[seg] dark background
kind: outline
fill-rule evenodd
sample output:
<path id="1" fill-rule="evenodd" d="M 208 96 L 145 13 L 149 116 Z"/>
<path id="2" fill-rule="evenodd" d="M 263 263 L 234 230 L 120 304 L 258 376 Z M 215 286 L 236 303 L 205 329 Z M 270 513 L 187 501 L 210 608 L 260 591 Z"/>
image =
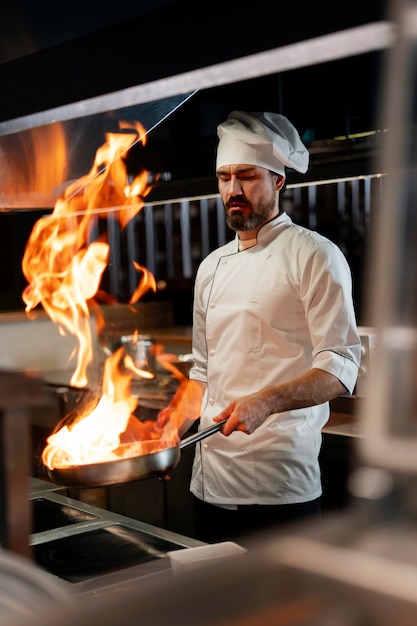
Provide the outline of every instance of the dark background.
<path id="1" fill-rule="evenodd" d="M 240 3 L 211 1 L 207 4 L 184 0 L 120 0 L 115 3 L 104 3 L 97 0 L 64 2 L 19 0 L 5 0 L 0 10 L 0 122 L 207 66 L 387 18 L 387 4 L 380 0 L 353 0 L 345 5 L 327 0 L 315 2 L 257 2 L 247 7 Z M 217 123 L 223 120 L 231 109 L 270 110 L 287 115 L 293 122 L 306 142 L 372 130 L 379 124 L 379 93 L 384 53 L 375 52 L 200 91 L 165 123 L 163 130 L 163 145 L 156 136 L 149 149 L 151 162 L 157 170 L 170 172 L 173 180 L 185 180 L 212 175 Z"/>

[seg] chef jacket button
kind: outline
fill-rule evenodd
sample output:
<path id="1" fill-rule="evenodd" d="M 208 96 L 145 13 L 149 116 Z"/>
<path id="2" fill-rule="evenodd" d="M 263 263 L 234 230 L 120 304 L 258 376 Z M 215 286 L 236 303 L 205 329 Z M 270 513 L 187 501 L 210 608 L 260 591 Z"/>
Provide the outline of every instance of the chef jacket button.
<path id="1" fill-rule="evenodd" d="M 214 398 L 210 398 L 209 401 L 209 402 L 212 406 L 214 403 Z"/>
<path id="2" fill-rule="evenodd" d="M 222 264 L 225 265 L 227 264 L 227 259 L 222 259 Z"/>
<path id="3" fill-rule="evenodd" d="M 266 259 L 269 259 L 271 257 L 271 253 L 269 252 L 267 252 L 265 256 Z"/>
<path id="4" fill-rule="evenodd" d="M 212 350 L 209 352 L 210 356 L 214 356 L 215 352 L 216 351 Z"/>
<path id="5" fill-rule="evenodd" d="M 211 303 L 210 306 L 211 309 L 214 309 L 216 305 L 213 303 Z"/>

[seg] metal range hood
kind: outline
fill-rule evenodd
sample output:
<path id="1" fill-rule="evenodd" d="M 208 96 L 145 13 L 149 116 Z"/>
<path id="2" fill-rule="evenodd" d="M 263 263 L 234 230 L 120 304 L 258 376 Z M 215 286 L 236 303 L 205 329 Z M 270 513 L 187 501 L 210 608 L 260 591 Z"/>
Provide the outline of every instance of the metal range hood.
<path id="1" fill-rule="evenodd" d="M 166 118 L 178 119 L 177 111 L 186 103 L 191 103 L 204 92 L 208 96 L 202 105 L 208 109 L 212 105 L 213 89 L 228 90 L 223 103 L 225 107 L 240 107 L 239 95 L 232 96 L 237 84 L 247 92 L 256 91 L 256 82 L 264 77 L 278 77 L 284 73 L 381 51 L 391 46 L 393 39 L 392 25 L 385 21 L 380 3 L 360 5 L 342 17 L 333 4 L 323 3 L 324 14 L 315 8 L 308 8 L 302 21 L 296 14 L 296 8 L 271 9 L 269 3 L 261 2 L 249 24 L 247 14 L 232 7 L 211 3 L 202 20 L 194 23 L 194 3 L 187 1 L 161 1 L 156 9 L 148 7 L 146 2 L 137 4 L 139 14 L 96 31 L 12 59 L 0 64 L 0 166 L 13 179 L 13 161 L 17 158 L 20 166 L 27 159 L 26 172 L 36 159 L 26 148 L 30 143 L 26 132 L 37 128 L 49 133 L 52 125 L 62 124 L 69 145 L 67 180 L 84 174 L 91 155 L 101 145 L 103 133 L 121 119 L 138 119 L 155 137 Z M 199 164 L 198 150 L 204 153 L 203 138 L 210 150 L 215 142 L 215 123 L 211 118 L 192 124 L 193 110 L 184 107 L 186 120 L 174 130 L 175 138 L 163 131 L 156 142 L 149 169 L 170 174 L 171 164 L 179 161 L 176 150 L 189 141 L 186 158 L 194 163 L 199 176 L 212 176 L 211 153 L 205 160 L 209 162 L 208 175 Z M 31 189 L 25 190 L 25 200 L 4 197 L 4 185 L 0 174 L 0 207 L 53 206 L 54 189 L 50 189 L 50 198 L 29 198 Z M 309 109 L 320 110 L 320 96 L 308 97 Z M 295 103 L 305 97 L 302 83 Z M 195 136 L 190 141 L 184 126 Z M 199 132 L 214 135 L 201 138 Z M 205 123 L 209 130 L 198 128 Z"/>
<path id="2" fill-rule="evenodd" d="M 115 23 L 107 27 L 28 54 L 24 53 L 0 65 L 0 110 L 1 134 L 32 126 L 158 100 L 183 93 L 323 62 L 387 47 L 390 35 L 386 32 L 376 32 L 375 23 L 385 19 L 383 3 L 352 3 L 349 11 L 342 14 L 333 3 L 322 2 L 322 7 L 303 7 L 303 19 L 299 19 L 299 8 L 290 6 L 271 8 L 270 3 L 261 0 L 250 20 L 244 11 L 237 11 L 232 3 L 211 2 L 203 13 L 203 19 L 196 19 L 194 1 L 167 1 L 156 3 L 138 2 L 135 15 L 124 21 L 116 22 L 118 9 L 113 10 Z M 17 24 L 6 40 L 23 38 L 25 12 L 22 7 L 22 24 Z M 49 28 L 56 31 L 60 28 L 65 32 L 65 25 L 50 24 Z M 372 24 L 371 31 L 355 29 Z M 120 15 L 127 0 L 120 2 Z M 26 6 L 22 0 L 12 5 Z M 96 13 L 100 13 L 100 3 L 96 3 Z"/>

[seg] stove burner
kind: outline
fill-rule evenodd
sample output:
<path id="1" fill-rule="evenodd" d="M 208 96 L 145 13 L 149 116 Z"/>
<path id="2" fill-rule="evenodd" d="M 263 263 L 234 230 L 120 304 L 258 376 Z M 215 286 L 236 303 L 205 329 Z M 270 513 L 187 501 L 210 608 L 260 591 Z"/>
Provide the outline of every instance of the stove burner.
<path id="1" fill-rule="evenodd" d="M 53 529 L 96 519 L 96 516 L 74 508 L 56 503 L 42 498 L 33 499 L 33 532 L 37 533 Z"/>
<path id="2" fill-rule="evenodd" d="M 76 583 L 108 573 L 117 571 L 132 566 L 147 563 L 156 559 L 166 557 L 166 551 L 178 549 L 178 545 L 169 541 L 152 536 L 137 530 L 115 524 L 102 529 L 97 529 L 33 546 L 34 559 L 38 565 L 53 574 L 72 583 Z"/>

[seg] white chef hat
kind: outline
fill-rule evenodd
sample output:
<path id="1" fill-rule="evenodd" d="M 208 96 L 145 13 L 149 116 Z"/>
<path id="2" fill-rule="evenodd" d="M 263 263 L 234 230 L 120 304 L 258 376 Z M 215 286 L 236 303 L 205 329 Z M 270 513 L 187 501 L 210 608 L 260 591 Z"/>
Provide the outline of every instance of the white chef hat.
<path id="1" fill-rule="evenodd" d="M 216 169 L 233 164 L 249 164 L 263 167 L 279 174 L 285 175 L 285 166 L 303 173 L 307 171 L 309 160 L 309 152 L 302 142 L 296 129 L 285 116 L 271 112 L 251 113 L 240 111 L 232 111 L 226 121 L 220 124 L 217 128 L 219 140 L 217 151 Z"/>

